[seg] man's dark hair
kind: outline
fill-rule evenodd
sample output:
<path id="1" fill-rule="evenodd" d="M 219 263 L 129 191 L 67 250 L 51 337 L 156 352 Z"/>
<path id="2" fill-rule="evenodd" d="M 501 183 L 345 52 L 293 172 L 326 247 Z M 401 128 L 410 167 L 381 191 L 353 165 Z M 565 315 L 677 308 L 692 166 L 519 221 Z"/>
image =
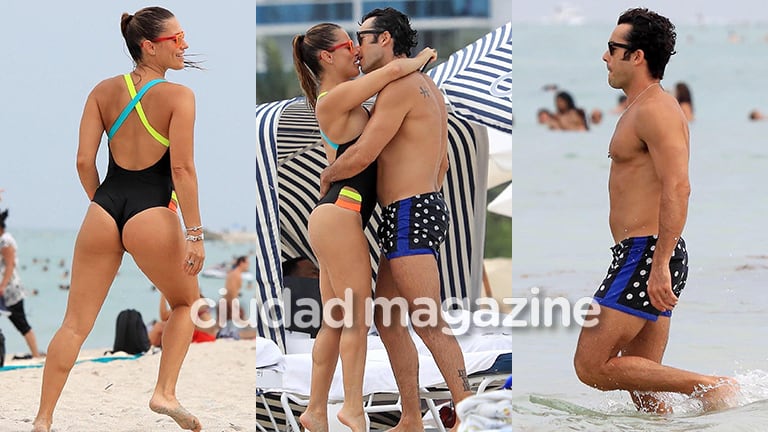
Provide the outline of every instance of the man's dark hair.
<path id="1" fill-rule="evenodd" d="M 237 268 L 240 264 L 247 261 L 247 256 L 240 256 L 236 258 L 232 267 L 232 269 L 233 269 Z"/>
<path id="2" fill-rule="evenodd" d="M 409 17 L 401 12 L 391 7 L 382 9 L 378 8 L 367 13 L 363 18 L 361 23 L 375 16 L 374 29 L 389 32 L 394 41 L 393 52 L 395 56 L 404 55 L 410 57 L 411 53 L 411 49 L 417 46 L 417 31 L 411 28 Z M 378 35 L 376 35 L 374 41 L 378 41 Z"/>
<path id="3" fill-rule="evenodd" d="M 4 210 L 6 211 L 0 212 L 0 228 L 4 229 L 6 228 L 6 224 L 5 222 L 8 216 L 8 209 Z"/>
<path id="4" fill-rule="evenodd" d="M 643 50 L 651 76 L 655 79 L 663 79 L 665 68 L 671 56 L 675 54 L 676 33 L 675 27 L 667 18 L 645 8 L 635 8 L 625 11 L 619 18 L 617 24 L 630 24 L 632 27 L 626 37 L 628 44 L 633 48 L 625 53 L 626 60 L 632 50 Z"/>
<path id="5" fill-rule="evenodd" d="M 556 94 L 555 100 L 560 99 L 564 101 L 568 110 L 576 108 L 574 99 L 573 98 L 570 93 L 569 93 L 565 91 L 561 91 Z"/>

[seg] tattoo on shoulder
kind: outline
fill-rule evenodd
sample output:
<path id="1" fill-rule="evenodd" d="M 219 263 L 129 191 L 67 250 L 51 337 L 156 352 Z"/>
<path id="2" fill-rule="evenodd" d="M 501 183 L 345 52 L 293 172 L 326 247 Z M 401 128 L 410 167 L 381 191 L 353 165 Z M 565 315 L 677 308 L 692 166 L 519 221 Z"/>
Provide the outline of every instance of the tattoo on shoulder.
<path id="1" fill-rule="evenodd" d="M 430 96 L 430 92 L 427 89 L 422 86 L 420 86 L 419 89 L 420 89 L 420 93 L 424 98 L 428 98 Z"/>

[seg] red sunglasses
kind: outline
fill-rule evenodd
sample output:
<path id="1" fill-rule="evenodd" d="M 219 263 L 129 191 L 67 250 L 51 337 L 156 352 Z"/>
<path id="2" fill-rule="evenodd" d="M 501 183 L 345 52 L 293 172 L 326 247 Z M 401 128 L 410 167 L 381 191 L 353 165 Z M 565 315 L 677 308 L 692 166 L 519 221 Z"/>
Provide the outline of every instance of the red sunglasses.
<path id="1" fill-rule="evenodd" d="M 350 52 L 353 52 L 354 48 L 354 43 L 350 38 L 349 40 L 331 47 L 325 51 L 332 52 L 333 52 L 338 49 L 347 47 Z"/>
<path id="2" fill-rule="evenodd" d="M 184 39 L 185 35 L 184 31 L 175 34 L 171 36 L 161 37 L 155 39 L 150 41 L 156 43 L 168 40 L 174 40 L 177 48 L 180 48 Z"/>

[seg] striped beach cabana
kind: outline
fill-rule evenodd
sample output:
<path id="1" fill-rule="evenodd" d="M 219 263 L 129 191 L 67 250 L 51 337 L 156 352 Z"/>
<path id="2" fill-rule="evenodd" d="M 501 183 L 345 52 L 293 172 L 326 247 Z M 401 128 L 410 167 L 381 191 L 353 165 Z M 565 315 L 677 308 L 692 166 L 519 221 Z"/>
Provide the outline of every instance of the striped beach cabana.
<path id="1" fill-rule="evenodd" d="M 449 150 L 450 168 L 442 191 L 452 214 L 452 223 L 439 260 L 443 299 L 461 299 L 467 307 L 480 294 L 484 242 L 488 145 L 486 126 L 511 132 L 511 24 L 508 23 L 473 44 L 454 54 L 447 61 L 427 72 L 444 92 L 449 108 Z M 317 122 L 303 97 L 260 105 L 256 106 L 257 138 L 257 226 L 260 232 L 255 272 L 256 299 L 260 307 L 261 319 L 257 323 L 257 331 L 261 336 L 274 340 L 285 351 L 284 329 L 280 324 L 282 310 L 276 306 L 282 302 L 281 260 L 304 255 L 314 260 L 307 236 L 307 219 L 319 196 L 319 176 L 326 163 Z M 372 269 L 377 270 L 378 250 L 374 234 L 380 221 L 378 207 L 367 228 Z"/>

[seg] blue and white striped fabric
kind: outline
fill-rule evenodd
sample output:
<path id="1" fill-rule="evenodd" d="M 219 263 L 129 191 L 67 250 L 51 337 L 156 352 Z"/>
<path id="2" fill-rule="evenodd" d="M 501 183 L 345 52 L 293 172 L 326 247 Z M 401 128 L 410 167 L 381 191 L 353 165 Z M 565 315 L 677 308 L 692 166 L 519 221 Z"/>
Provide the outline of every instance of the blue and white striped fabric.
<path id="1" fill-rule="evenodd" d="M 512 27 L 510 21 L 487 35 L 450 56 L 448 60 L 427 72 L 446 96 L 456 114 L 467 120 L 506 132 L 511 133 L 513 124 L 512 107 Z"/>
<path id="2" fill-rule="evenodd" d="M 256 227 L 259 237 L 257 257 L 253 262 L 255 278 L 254 284 L 256 291 L 255 297 L 259 308 L 259 318 L 255 324 L 259 336 L 275 341 L 283 352 L 285 352 L 285 334 L 283 325 L 271 325 L 282 321 L 282 309 L 271 307 L 281 302 L 282 282 L 278 220 L 277 193 L 277 130 L 280 117 L 285 107 L 294 100 L 283 100 L 256 106 L 257 153 L 256 166 Z M 265 314 L 270 308 L 273 314 Z M 262 319 L 266 316 L 271 319 Z"/>

